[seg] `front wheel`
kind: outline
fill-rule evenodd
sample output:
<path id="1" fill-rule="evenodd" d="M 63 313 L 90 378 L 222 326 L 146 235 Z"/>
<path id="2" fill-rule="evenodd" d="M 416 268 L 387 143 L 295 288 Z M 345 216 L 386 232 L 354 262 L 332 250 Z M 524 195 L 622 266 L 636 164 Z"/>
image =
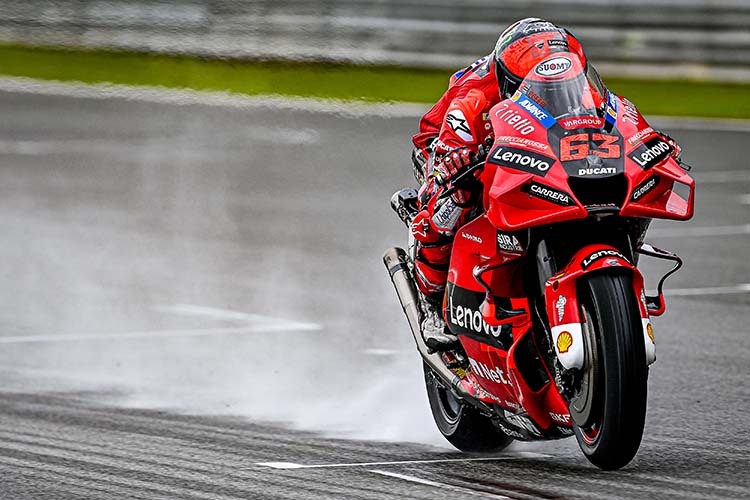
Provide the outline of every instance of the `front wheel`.
<path id="1" fill-rule="evenodd" d="M 482 453 L 498 452 L 507 447 L 514 439 L 507 435 L 489 418 L 483 415 L 477 410 L 454 396 L 450 390 L 445 388 L 429 366 L 425 362 L 424 370 L 427 392 L 432 414 L 438 429 L 449 442 L 458 449 L 465 452 Z"/>
<path id="2" fill-rule="evenodd" d="M 579 290 L 584 321 L 583 334 L 586 345 L 586 358 L 580 383 L 569 405 L 571 414 L 575 423 L 574 429 L 580 448 L 591 463 L 605 470 L 614 470 L 627 465 L 637 453 L 644 429 L 647 401 L 647 385 L 648 371 L 639 310 L 633 290 L 631 276 L 626 273 L 603 273 L 590 276 L 582 284 Z"/>

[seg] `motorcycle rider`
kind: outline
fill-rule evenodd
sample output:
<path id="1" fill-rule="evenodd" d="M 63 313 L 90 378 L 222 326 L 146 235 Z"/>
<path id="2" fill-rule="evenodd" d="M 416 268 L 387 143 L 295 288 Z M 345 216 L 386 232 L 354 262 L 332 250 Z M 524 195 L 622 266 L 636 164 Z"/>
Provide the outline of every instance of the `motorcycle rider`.
<path id="1" fill-rule="evenodd" d="M 540 62 L 555 53 L 566 52 L 577 56 L 583 68 L 587 68 L 587 60 L 580 42 L 569 31 L 541 18 L 527 18 L 516 22 L 502 32 L 492 53 L 478 60 L 470 66 L 452 75 L 448 89 L 441 98 L 420 120 L 419 132 L 412 137 L 415 148 L 412 155 L 415 177 L 422 184 L 417 201 L 419 212 L 413 220 L 411 232 L 416 241 L 415 278 L 419 291 L 422 316 L 422 335 L 428 347 L 435 351 L 452 349 L 458 345 L 458 339 L 446 327 L 442 313 L 451 249 L 456 230 L 478 214 L 481 190 L 455 189 L 450 197 L 438 199 L 438 190 L 472 164 L 472 156 L 494 139 L 488 111 L 499 102 L 512 96 L 528 73 Z M 672 138 L 662 132 L 657 131 L 673 148 L 673 154 L 679 163 L 681 150 Z"/>
<path id="2" fill-rule="evenodd" d="M 440 186 L 448 182 L 471 164 L 471 156 L 491 138 L 492 129 L 489 119 L 489 109 L 513 94 L 529 71 L 540 61 L 557 52 L 570 52 L 578 56 L 585 67 L 586 58 L 580 42 L 567 30 L 541 18 L 527 18 L 516 22 L 501 33 L 493 52 L 451 76 L 448 89 L 440 99 L 420 120 L 419 131 L 412 139 L 415 148 L 412 156 L 415 176 L 422 185 L 419 192 L 418 205 L 420 211 L 414 219 L 411 230 L 416 242 L 415 276 L 420 294 L 422 315 L 422 333 L 427 347 L 437 351 L 456 347 L 458 338 L 447 330 L 441 311 L 444 297 L 451 249 L 456 230 L 474 216 L 479 202 L 480 193 L 476 190 L 457 189 L 450 197 L 439 200 L 436 195 Z"/>

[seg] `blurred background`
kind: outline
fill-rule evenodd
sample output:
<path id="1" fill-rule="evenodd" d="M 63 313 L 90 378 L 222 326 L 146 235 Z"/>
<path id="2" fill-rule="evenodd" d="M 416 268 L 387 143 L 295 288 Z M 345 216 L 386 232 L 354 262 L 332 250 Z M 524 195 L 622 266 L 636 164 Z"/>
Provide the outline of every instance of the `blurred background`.
<path id="1" fill-rule="evenodd" d="M 445 87 L 447 70 L 459 69 L 491 51 L 499 32 L 517 19 L 530 16 L 544 17 L 572 30 L 582 41 L 589 56 L 614 89 L 638 102 L 645 113 L 736 117 L 750 117 L 745 85 L 750 79 L 750 3 L 743 0 L 505 0 L 364 1 L 360 0 L 178 0 L 166 1 L 68 0 L 5 0 L 0 12 L 1 72 L 8 75 L 220 90 L 252 94 L 282 94 L 386 101 L 433 102 Z M 29 46 L 65 48 L 54 53 L 22 50 Z M 133 54 L 156 54 L 169 57 L 137 57 Z"/>
<path id="2" fill-rule="evenodd" d="M 589 57 L 598 62 L 603 73 L 614 75 L 676 77 L 747 81 L 750 76 L 750 3 L 743 0 L 441 0 L 410 1 L 384 0 L 182 0 L 160 1 L 73 0 L 67 1 L 33 0 L 5 0 L 0 15 L 0 39 L 9 42 L 76 47 L 105 48 L 232 58 L 257 58 L 385 64 L 438 68 L 457 68 L 493 49 L 493 40 L 502 28 L 527 15 L 546 18 L 570 29 L 584 41 Z"/>
<path id="3" fill-rule="evenodd" d="M 641 452 L 629 471 L 590 479 L 591 470 L 571 440 L 513 447 L 545 454 L 533 460 L 482 466 L 411 465 L 400 472 L 463 487 L 497 475 L 504 483 L 485 487 L 504 497 L 747 498 L 749 460 L 747 406 L 750 396 L 749 296 L 750 177 L 746 157 L 750 110 L 750 2 L 743 0 L 430 0 L 104 1 L 1 0 L 0 5 L 0 285 L 0 498 L 102 498 L 101 490 L 120 498 L 251 498 L 256 487 L 283 498 L 436 498 L 432 485 L 413 485 L 362 470 L 264 472 L 255 462 L 376 462 L 454 456 L 434 427 L 424 391 L 421 363 L 381 259 L 385 247 L 405 244 L 406 230 L 388 206 L 392 192 L 413 185 L 410 137 L 422 112 L 444 92 L 450 73 L 489 53 L 506 25 L 526 16 L 544 17 L 575 32 L 610 87 L 634 101 L 651 121 L 678 141 L 699 185 L 695 217 L 690 223 L 655 222 L 649 241 L 683 255 L 686 268 L 668 283 L 668 314 L 655 321 L 658 361 L 651 370 L 649 419 Z M 643 264 L 651 279 L 662 269 Z M 243 482 L 221 490 L 233 477 Z"/>

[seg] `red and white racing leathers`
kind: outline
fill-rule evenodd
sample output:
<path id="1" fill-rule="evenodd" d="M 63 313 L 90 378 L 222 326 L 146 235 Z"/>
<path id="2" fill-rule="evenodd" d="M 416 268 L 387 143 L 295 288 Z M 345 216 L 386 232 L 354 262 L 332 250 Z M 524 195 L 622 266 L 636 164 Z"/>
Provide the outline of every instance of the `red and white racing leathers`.
<path id="1" fill-rule="evenodd" d="M 479 194 L 460 192 L 449 198 L 437 200 L 438 187 L 431 175 L 434 164 L 450 151 L 464 146 L 475 152 L 492 134 L 489 113 L 490 108 L 501 101 L 492 56 L 487 56 L 477 61 L 469 67 L 452 75 L 448 89 L 441 98 L 420 120 L 419 132 L 411 138 L 424 165 L 422 174 L 425 180 L 419 192 L 419 213 L 414 220 L 411 230 L 417 242 L 416 279 L 420 291 L 437 304 L 442 301 L 446 283 L 451 249 L 456 230 L 467 222 L 479 199 Z"/>

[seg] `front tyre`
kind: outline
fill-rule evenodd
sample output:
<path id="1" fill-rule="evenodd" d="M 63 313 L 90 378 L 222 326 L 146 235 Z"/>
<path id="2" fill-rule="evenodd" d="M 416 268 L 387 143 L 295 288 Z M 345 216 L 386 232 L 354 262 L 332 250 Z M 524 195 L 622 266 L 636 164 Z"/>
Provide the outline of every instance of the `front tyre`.
<path id="1" fill-rule="evenodd" d="M 639 310 L 633 290 L 631 274 L 626 273 L 602 273 L 592 275 L 583 282 L 579 290 L 584 321 L 583 333 L 586 344 L 586 360 L 578 392 L 570 403 L 571 414 L 575 423 L 574 429 L 580 448 L 591 463 L 604 470 L 614 470 L 627 465 L 637 453 L 644 429 L 647 401 L 647 385 L 648 371 Z"/>
<path id="2" fill-rule="evenodd" d="M 463 452 L 484 453 L 498 452 L 507 447 L 514 440 L 494 424 L 490 418 L 481 414 L 475 409 L 455 397 L 450 390 L 446 389 L 428 365 L 424 363 L 424 372 L 428 398 L 435 423 L 442 434 L 452 445 Z"/>

